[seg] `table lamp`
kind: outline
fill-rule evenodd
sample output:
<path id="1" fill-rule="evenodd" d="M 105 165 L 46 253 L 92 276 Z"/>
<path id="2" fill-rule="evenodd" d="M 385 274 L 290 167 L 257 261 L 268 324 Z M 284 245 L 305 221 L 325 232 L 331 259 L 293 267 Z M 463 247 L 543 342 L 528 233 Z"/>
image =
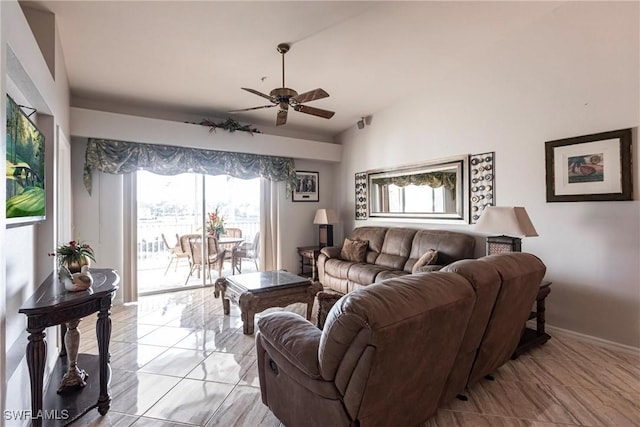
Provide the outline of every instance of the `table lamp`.
<path id="1" fill-rule="evenodd" d="M 333 246 L 333 229 L 332 224 L 338 223 L 338 218 L 336 213 L 331 209 L 318 209 L 316 212 L 313 223 L 315 224 L 319 224 L 319 244 L 320 248 L 328 246 Z"/>
<path id="2" fill-rule="evenodd" d="M 538 235 L 524 207 L 506 207 L 488 206 L 483 211 L 475 227 L 475 231 L 482 233 L 494 233 L 499 235 L 487 237 L 486 251 L 488 255 L 499 253 L 514 252 L 521 252 L 521 238 L 512 236 L 519 236 L 532 237 Z"/>

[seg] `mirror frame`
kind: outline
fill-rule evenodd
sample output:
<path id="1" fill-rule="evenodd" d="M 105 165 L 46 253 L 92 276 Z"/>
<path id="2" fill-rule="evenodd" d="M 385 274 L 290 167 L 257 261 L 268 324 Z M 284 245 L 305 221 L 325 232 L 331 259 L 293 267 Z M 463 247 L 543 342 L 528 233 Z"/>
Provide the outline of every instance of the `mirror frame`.
<path id="1" fill-rule="evenodd" d="M 397 218 L 405 220 L 410 219 L 419 219 L 426 222 L 455 223 L 469 223 L 469 181 L 468 170 L 469 155 L 464 155 L 449 158 L 391 168 L 386 168 L 367 171 L 367 183 L 368 189 L 367 196 L 369 200 L 368 207 L 369 218 L 379 218 L 390 219 Z M 421 213 L 411 212 L 407 213 L 375 211 L 374 201 L 377 199 L 374 193 L 376 186 L 373 185 L 373 180 L 377 178 L 419 174 L 439 171 L 443 169 L 450 169 L 454 167 L 456 171 L 456 213 L 437 213 L 427 212 Z"/>

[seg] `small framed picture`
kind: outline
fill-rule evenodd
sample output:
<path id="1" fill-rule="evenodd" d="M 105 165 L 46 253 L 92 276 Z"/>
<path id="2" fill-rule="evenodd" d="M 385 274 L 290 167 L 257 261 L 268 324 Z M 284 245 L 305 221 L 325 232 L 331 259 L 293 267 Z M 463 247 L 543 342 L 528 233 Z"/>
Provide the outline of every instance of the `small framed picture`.
<path id="1" fill-rule="evenodd" d="M 546 166 L 546 180 L 547 202 L 580 201 L 617 201 L 632 200 L 631 147 L 631 129 L 620 130 L 545 142 Z"/>
<path id="2" fill-rule="evenodd" d="M 292 195 L 292 201 L 297 202 L 319 202 L 319 172 L 301 171 L 296 171 L 296 186 Z"/>

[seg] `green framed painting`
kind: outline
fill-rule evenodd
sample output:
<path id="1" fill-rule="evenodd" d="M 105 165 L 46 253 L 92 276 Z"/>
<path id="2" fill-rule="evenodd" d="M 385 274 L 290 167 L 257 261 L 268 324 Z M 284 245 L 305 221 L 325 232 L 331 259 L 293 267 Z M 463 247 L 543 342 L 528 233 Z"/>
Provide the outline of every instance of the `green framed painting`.
<path id="1" fill-rule="evenodd" d="M 31 224 L 44 221 L 46 200 L 45 185 L 45 139 L 42 133 L 16 103 L 11 97 L 7 96 L 6 105 L 7 116 L 6 131 L 6 219 L 7 227 Z"/>

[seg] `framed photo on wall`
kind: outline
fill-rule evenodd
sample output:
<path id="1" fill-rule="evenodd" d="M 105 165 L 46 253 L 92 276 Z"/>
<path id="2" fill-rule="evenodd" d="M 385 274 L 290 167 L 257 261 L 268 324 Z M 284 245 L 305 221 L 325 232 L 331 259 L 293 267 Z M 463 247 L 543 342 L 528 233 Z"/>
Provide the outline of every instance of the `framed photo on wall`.
<path id="1" fill-rule="evenodd" d="M 613 131 L 545 142 L 547 202 L 580 201 L 617 201 L 632 200 L 631 151 L 631 129 Z"/>
<path id="2" fill-rule="evenodd" d="M 303 171 L 296 171 L 296 186 L 292 195 L 292 201 L 297 202 L 319 202 L 319 172 Z"/>

